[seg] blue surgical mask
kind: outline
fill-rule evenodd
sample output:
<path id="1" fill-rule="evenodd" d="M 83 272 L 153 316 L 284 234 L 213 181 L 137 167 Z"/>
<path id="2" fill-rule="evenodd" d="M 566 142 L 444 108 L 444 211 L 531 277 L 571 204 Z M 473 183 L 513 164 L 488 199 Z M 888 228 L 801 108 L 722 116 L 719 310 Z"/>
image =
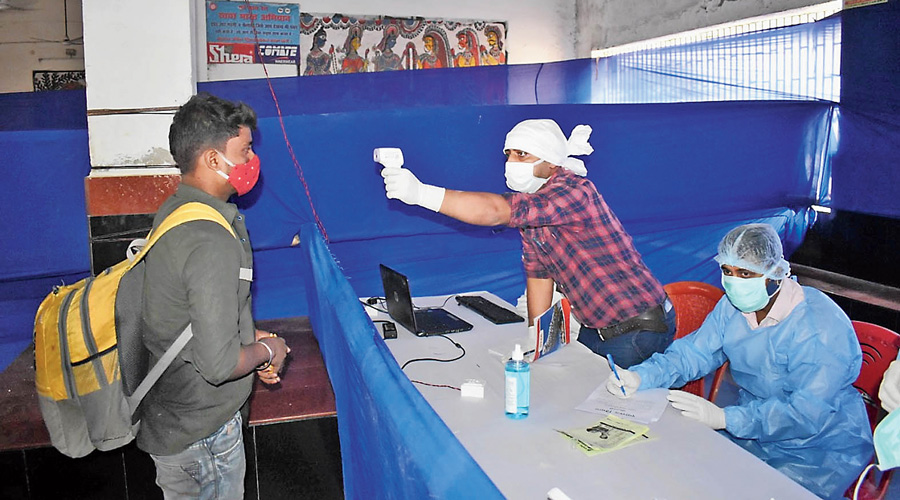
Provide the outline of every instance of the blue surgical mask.
<path id="1" fill-rule="evenodd" d="M 766 286 L 766 279 L 764 276 L 753 278 L 742 278 L 734 276 L 727 276 L 722 274 L 722 284 L 726 294 L 733 305 L 744 313 L 754 312 L 762 309 L 768 302 L 770 298 Z"/>
<path id="2" fill-rule="evenodd" d="M 877 461 L 877 466 L 880 470 L 884 471 L 898 467 L 900 467 L 900 410 L 892 412 L 877 425 L 874 431 L 873 438 Z"/>

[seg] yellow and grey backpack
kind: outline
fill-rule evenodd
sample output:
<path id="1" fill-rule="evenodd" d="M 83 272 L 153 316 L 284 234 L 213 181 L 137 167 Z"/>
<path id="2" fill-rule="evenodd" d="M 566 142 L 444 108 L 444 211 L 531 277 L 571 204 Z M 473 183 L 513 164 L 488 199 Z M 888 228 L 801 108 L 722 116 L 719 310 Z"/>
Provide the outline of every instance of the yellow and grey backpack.
<path id="1" fill-rule="evenodd" d="M 141 338 L 141 306 L 144 272 L 143 258 L 157 241 L 171 228 L 190 221 L 206 220 L 218 223 L 234 235 L 234 230 L 219 212 L 204 203 L 192 202 L 178 207 L 149 235 L 149 239 L 137 254 L 103 271 L 95 277 L 89 277 L 71 285 L 57 287 L 43 300 L 36 314 L 34 334 L 35 356 L 35 380 L 41 412 L 53 445 L 63 454 L 75 458 L 84 456 L 96 449 L 103 451 L 119 448 L 134 439 L 139 425 L 136 410 L 141 400 L 193 335 L 189 325 L 148 373 L 148 355 Z"/>

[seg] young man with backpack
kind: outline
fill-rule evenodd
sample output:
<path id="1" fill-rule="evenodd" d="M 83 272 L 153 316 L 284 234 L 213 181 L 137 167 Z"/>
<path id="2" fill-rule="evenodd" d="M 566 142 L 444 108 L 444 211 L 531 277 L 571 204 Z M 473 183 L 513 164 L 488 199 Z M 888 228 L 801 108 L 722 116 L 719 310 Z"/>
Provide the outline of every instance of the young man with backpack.
<path id="1" fill-rule="evenodd" d="M 162 204 L 154 219 L 154 228 L 177 207 L 193 201 L 211 206 L 229 221 L 237 237 L 212 221 L 193 221 L 177 226 L 161 237 L 151 253 L 147 254 L 143 306 L 144 342 L 151 355 L 151 364 L 164 353 L 187 324 L 192 325 L 193 337 L 147 395 L 140 408 L 141 425 L 137 437 L 138 447 L 150 454 L 156 464 L 157 482 L 167 498 L 243 498 L 245 466 L 241 424 L 246 421 L 254 371 L 265 384 L 279 383 L 279 374 L 289 349 L 281 338 L 255 328 L 251 310 L 252 252 L 243 216 L 228 199 L 236 193 L 239 197 L 252 189 L 259 177 L 259 159 L 252 150 L 251 130 L 256 127 L 256 113 L 244 103 L 235 103 L 201 92 L 178 109 L 169 132 L 170 150 L 183 175 L 177 191 Z"/>

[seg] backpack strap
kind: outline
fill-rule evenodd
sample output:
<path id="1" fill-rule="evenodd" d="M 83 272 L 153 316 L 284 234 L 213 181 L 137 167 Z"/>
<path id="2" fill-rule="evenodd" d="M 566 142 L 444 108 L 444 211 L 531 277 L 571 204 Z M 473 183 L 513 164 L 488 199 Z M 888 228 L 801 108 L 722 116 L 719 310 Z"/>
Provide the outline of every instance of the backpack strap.
<path id="1" fill-rule="evenodd" d="M 189 202 L 180 206 L 166 217 L 150 234 L 146 245 L 135 255 L 134 259 L 130 262 L 126 272 L 137 265 L 159 239 L 171 229 L 182 224 L 198 220 L 205 220 L 215 222 L 227 230 L 233 236 L 237 238 L 235 231 L 222 214 L 210 206 L 200 202 Z"/>
<path id="2" fill-rule="evenodd" d="M 129 264 L 129 270 L 139 263 L 154 244 L 169 230 L 184 223 L 199 220 L 206 220 L 218 223 L 226 229 L 237 239 L 237 234 L 221 213 L 208 205 L 198 202 L 189 202 L 179 207 L 166 217 L 163 221 L 151 234 L 147 243 Z M 142 400 L 172 362 L 193 336 L 191 325 L 189 323 L 183 331 L 152 368 L 131 395 L 125 397 L 133 416 Z"/>
<path id="3" fill-rule="evenodd" d="M 162 357 L 157 361 L 132 394 L 131 396 L 126 396 L 126 400 L 132 415 L 133 415 L 142 400 L 172 362 L 193 336 L 191 325 L 189 323 L 184 330 L 164 353 Z"/>

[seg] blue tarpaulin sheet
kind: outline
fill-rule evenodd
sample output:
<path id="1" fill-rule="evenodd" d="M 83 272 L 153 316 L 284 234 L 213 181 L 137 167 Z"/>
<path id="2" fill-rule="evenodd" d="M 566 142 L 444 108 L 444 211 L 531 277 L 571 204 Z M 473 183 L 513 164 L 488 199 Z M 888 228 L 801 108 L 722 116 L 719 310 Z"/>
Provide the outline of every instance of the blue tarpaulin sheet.
<path id="1" fill-rule="evenodd" d="M 900 216 L 900 170 L 897 165 L 900 154 L 900 64 L 897 59 L 900 52 L 900 2 L 893 1 L 885 3 L 843 11 L 842 73 L 840 146 L 834 161 L 834 207 L 845 210 L 895 218 Z"/>
<path id="2" fill-rule="evenodd" d="M 371 156 L 373 146 L 390 145 L 404 148 L 406 164 L 425 181 L 460 189 L 503 190 L 503 157 L 497 145 L 510 125 L 528 116 L 554 117 L 568 129 L 581 122 L 593 125 L 596 150 L 587 163 L 590 175 L 633 236 L 648 265 L 664 282 L 687 279 L 715 282 L 720 274 L 712 260 L 718 240 L 733 226 L 750 220 L 774 223 L 791 249 L 799 243 L 812 218 L 808 206 L 825 196 L 834 108 L 830 104 L 782 102 L 635 106 L 570 105 L 550 106 L 476 106 L 447 109 L 412 109 L 401 112 L 370 112 L 290 117 L 288 129 L 295 151 L 303 151 L 305 178 L 330 241 L 326 245 L 313 223 L 296 208 L 305 206 L 305 192 L 291 169 L 267 166 L 288 164 L 275 150 L 259 149 L 264 161 L 264 189 L 256 203 L 244 209 L 256 244 L 266 248 L 257 253 L 257 313 L 290 314 L 306 305 L 335 389 L 347 496 L 470 498 L 496 498 L 498 492 L 402 373 L 355 297 L 381 294 L 377 265 L 382 261 L 409 275 L 415 293 L 423 295 L 485 288 L 513 300 L 524 287 L 517 232 L 506 228 L 475 228 L 384 197 L 382 182 Z M 336 148 L 317 149 L 309 131 L 335 131 L 354 127 L 378 130 Z M 278 248 L 296 232 L 301 234 L 299 248 Z M 434 128 L 423 132 L 420 123 L 440 122 L 439 140 L 433 140 Z M 276 125 L 268 118 L 261 123 L 261 136 L 272 132 Z M 433 457 L 441 455 L 441 466 L 432 470 Z"/>
<path id="3" fill-rule="evenodd" d="M 35 312 L 42 299 L 56 284 L 74 282 L 88 274 L 90 267 L 88 232 L 85 204 L 84 179 L 90 172 L 85 95 L 84 91 L 0 94 L 0 148 L 3 152 L 4 164 L 0 169 L 4 174 L 0 231 L 3 243 L 0 253 L 0 369 L 5 368 L 31 341 Z"/>
<path id="4" fill-rule="evenodd" d="M 378 263 L 396 267 L 410 277 L 414 293 L 422 295 L 484 288 L 513 301 L 524 289 L 518 231 L 504 227 L 475 227 L 385 197 L 379 166 L 372 159 L 372 149 L 383 145 L 403 148 L 406 166 L 425 182 L 454 189 L 504 192 L 502 144 L 506 131 L 520 119 L 540 117 L 554 118 L 568 131 L 578 124 L 592 125 L 595 152 L 586 158 L 588 174 L 637 243 L 648 265 L 663 282 L 690 279 L 716 283 L 718 271 L 712 261 L 717 241 L 734 225 L 751 220 L 771 221 L 783 233 L 788 253 L 798 246 L 815 215 L 808 207 L 827 199 L 834 107 L 829 102 L 751 102 L 625 105 L 473 106 L 288 116 L 285 121 L 289 139 L 302 161 L 304 177 L 331 247 L 348 280 L 360 296 L 381 295 Z M 281 254 L 304 223 L 313 221 L 305 191 L 284 145 L 271 140 L 282 132 L 275 118 L 261 118 L 257 149 L 264 163 L 260 190 L 244 208 L 257 252 L 259 282 L 256 304 L 258 317 L 276 317 L 302 311 L 302 300 L 287 306 L 281 288 L 297 293 L 300 276 L 283 272 Z M 348 129 L 368 131 L 336 147 L 322 147 L 329 137 L 342 137 Z"/>
<path id="5" fill-rule="evenodd" d="M 304 188 L 284 147 L 270 138 L 281 131 L 276 118 L 262 118 L 257 149 L 263 160 L 262 188 L 244 207 L 256 250 L 255 303 L 257 318 L 309 314 L 335 390 L 347 497 L 498 498 L 496 488 L 402 374 L 356 297 L 382 294 L 377 264 L 385 263 L 409 275 L 414 294 L 425 295 L 487 289 L 513 302 L 524 288 L 518 233 L 513 229 L 469 226 L 428 211 L 386 199 L 381 177 L 371 155 L 374 146 L 402 146 L 407 164 L 423 181 L 458 189 L 504 191 L 502 139 L 509 127 L 520 119 L 539 116 L 556 119 L 567 129 L 584 122 L 593 126 L 595 151 L 587 160 L 588 173 L 633 236 L 648 265 L 662 281 L 697 280 L 716 283 L 720 274 L 712 260 L 718 240 L 733 226 L 754 220 L 773 224 L 784 239 L 788 253 L 798 246 L 815 215 L 808 207 L 826 198 L 835 108 L 827 102 L 740 102 L 656 105 L 471 106 L 286 116 L 288 137 L 300 158 L 313 203 L 330 239 L 326 244 L 312 219 Z M 355 138 L 333 147 L 320 147 L 352 131 Z M 299 245 L 290 248 L 289 242 L 299 233 Z M 440 467 L 434 468 L 434 456 L 442 456 Z"/>
<path id="6" fill-rule="evenodd" d="M 346 498 L 409 498 L 478 499 L 503 498 L 498 490 L 401 370 L 370 319 L 359 304 L 356 293 L 347 281 L 315 225 L 307 224 L 301 231 L 302 243 L 296 259 L 304 262 L 304 275 L 307 288 L 317 292 L 309 298 L 310 316 L 335 394 L 339 425 Z"/>

